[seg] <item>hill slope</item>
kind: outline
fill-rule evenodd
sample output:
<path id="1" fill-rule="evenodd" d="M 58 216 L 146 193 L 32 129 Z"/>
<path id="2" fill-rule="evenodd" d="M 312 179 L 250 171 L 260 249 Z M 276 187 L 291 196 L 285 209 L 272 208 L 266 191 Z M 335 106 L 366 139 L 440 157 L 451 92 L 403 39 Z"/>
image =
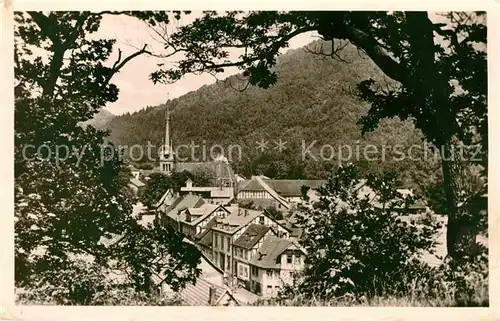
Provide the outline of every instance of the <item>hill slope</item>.
<path id="1" fill-rule="evenodd" d="M 89 125 L 90 125 L 96 128 L 96 129 L 103 130 L 108 128 L 109 124 L 114 117 L 117 117 L 114 114 L 104 109 L 101 109 L 93 118 L 82 123 L 81 125 L 85 127 Z"/>
<path id="2" fill-rule="evenodd" d="M 354 155 L 350 160 L 358 163 L 363 171 L 378 172 L 386 169 L 402 171 L 407 183 L 415 173 L 429 171 L 429 164 L 424 162 L 387 160 L 395 153 L 387 152 L 383 161 L 380 152 L 383 145 L 392 146 L 401 145 L 401 150 L 417 143 L 421 146 L 421 134 L 408 122 L 403 122 L 393 119 L 385 121 L 377 130 L 362 137 L 356 120 L 368 110 L 367 105 L 359 101 L 355 95 L 356 83 L 369 78 L 382 79 L 382 73 L 369 59 L 361 57 L 356 48 L 347 46 L 341 55 L 348 63 L 311 54 L 303 49 L 292 50 L 279 58 L 276 70 L 279 79 L 277 85 L 267 90 L 249 86 L 244 92 L 234 90 L 241 82 L 235 75 L 225 81 L 204 87 L 168 102 L 171 112 L 171 130 L 175 146 L 192 143 L 207 146 L 207 155 L 210 155 L 210 146 L 218 144 L 224 147 L 225 155 L 229 157 L 237 172 L 246 175 L 259 173 L 276 178 L 324 178 L 328 171 L 340 161 L 336 155 L 330 160 L 333 148 L 334 154 L 340 154 L 338 149 L 341 145 L 346 159 L 349 147 Z M 156 146 L 161 145 L 164 131 L 164 104 L 113 118 L 107 126 L 111 131 L 110 141 L 124 145 L 145 144 L 149 141 Z M 368 160 L 361 155 L 365 145 L 373 145 L 380 149 L 375 160 Z M 242 158 L 234 150 L 229 156 L 229 145 L 237 145 L 242 147 Z M 261 153 L 256 142 L 262 139 L 268 142 L 267 150 Z M 281 140 L 286 142 L 286 150 L 278 152 L 275 142 Z M 179 151 L 181 155 L 192 156 L 185 146 Z M 304 152 L 312 143 L 311 153 L 304 158 Z M 198 148 L 195 156 L 202 156 L 202 148 Z M 356 147 L 361 153 L 355 153 Z"/>

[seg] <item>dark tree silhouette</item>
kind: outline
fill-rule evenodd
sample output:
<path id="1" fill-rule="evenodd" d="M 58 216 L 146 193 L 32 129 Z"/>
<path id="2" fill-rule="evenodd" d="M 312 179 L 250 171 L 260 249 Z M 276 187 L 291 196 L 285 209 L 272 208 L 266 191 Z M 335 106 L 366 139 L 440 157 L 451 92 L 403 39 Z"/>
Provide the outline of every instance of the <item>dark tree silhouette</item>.
<path id="1" fill-rule="evenodd" d="M 121 14 L 136 17 L 153 25 L 160 22 L 168 23 L 170 14 L 159 12 L 16 12 L 15 19 L 15 256 L 16 284 L 28 291 L 42 291 L 60 304 L 95 304 L 100 291 L 105 290 L 97 284 L 111 270 L 118 268 L 129 276 L 121 282 L 140 292 L 149 292 L 152 272 L 172 275 L 176 268 L 183 269 L 183 277 L 169 277 L 166 282 L 180 288 L 200 274 L 198 268 L 199 252 L 193 245 L 182 243 L 183 237 L 172 231 L 139 225 L 131 216 L 132 205 L 126 189 L 128 177 L 123 174 L 124 167 L 117 150 L 109 146 L 102 147 L 106 134 L 90 126 L 83 128 L 77 125 L 89 119 L 108 102 L 117 101 L 118 89 L 110 80 L 132 59 L 146 52 L 146 47 L 126 57 L 120 52 L 117 60 L 110 66 L 106 65 L 116 41 L 88 37 L 98 30 L 103 16 L 107 14 Z M 108 247 L 101 241 L 110 237 L 125 235 L 119 247 Z M 92 276 L 87 278 L 82 273 L 87 263 L 92 266 Z M 87 258 L 84 265 L 78 260 L 82 255 Z"/>

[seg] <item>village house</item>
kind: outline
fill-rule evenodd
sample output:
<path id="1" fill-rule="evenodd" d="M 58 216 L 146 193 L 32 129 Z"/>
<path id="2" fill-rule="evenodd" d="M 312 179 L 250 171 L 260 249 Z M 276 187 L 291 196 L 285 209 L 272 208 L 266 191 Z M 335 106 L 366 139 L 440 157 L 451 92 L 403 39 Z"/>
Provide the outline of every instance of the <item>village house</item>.
<path id="1" fill-rule="evenodd" d="M 250 289 L 250 269 L 249 262 L 251 259 L 262 245 L 264 237 L 268 236 L 275 235 L 274 231 L 268 225 L 254 224 L 250 224 L 241 236 L 233 243 L 234 251 L 234 263 L 236 274 L 239 284 L 242 284 L 246 289 Z"/>
<path id="2" fill-rule="evenodd" d="M 283 285 L 292 281 L 295 274 L 303 269 L 306 255 L 305 250 L 292 240 L 280 238 L 273 236 L 266 236 L 262 244 L 251 258 L 249 263 L 250 269 L 250 290 L 255 293 L 265 297 L 275 296 Z"/>
<path id="3" fill-rule="evenodd" d="M 189 195 L 181 196 L 177 197 L 166 209 L 159 208 L 159 218 L 162 223 L 168 225 L 172 226 L 179 231 L 181 228 L 181 221 L 185 221 L 185 210 L 189 208 L 194 208 L 202 206 L 205 202 L 201 197 L 193 194 L 187 194 Z"/>
<path id="4" fill-rule="evenodd" d="M 155 209 L 160 212 L 166 213 L 170 205 L 172 205 L 175 200 L 179 197 L 179 193 L 174 193 L 173 189 L 168 189 L 162 196 L 154 206 Z"/>
<path id="5" fill-rule="evenodd" d="M 129 179 L 129 183 L 128 185 L 131 190 L 136 197 L 140 197 L 143 193 L 145 189 L 145 183 L 134 177 L 133 177 Z"/>
<path id="6" fill-rule="evenodd" d="M 186 235 L 189 239 L 195 239 L 195 236 L 203 231 L 212 218 L 217 218 L 215 217 L 223 218 L 230 214 L 229 210 L 222 206 L 206 203 L 198 207 L 188 208 L 182 211 L 178 217 L 180 225 L 180 231 Z"/>
<path id="7" fill-rule="evenodd" d="M 253 176 L 250 180 L 246 180 L 238 182 L 238 189 L 236 197 L 239 201 L 244 200 L 248 200 L 253 202 L 255 206 L 266 208 L 272 206 L 280 210 L 287 210 L 297 203 L 301 202 L 303 185 L 309 187 L 307 194 L 310 199 L 314 200 L 318 198 L 315 189 L 327 182 L 323 180 L 281 180 L 267 179 L 260 176 Z"/>
<path id="8" fill-rule="evenodd" d="M 200 243 L 202 248 L 208 249 L 212 252 L 209 256 L 214 262 L 218 266 L 231 275 L 237 276 L 237 268 L 234 261 L 235 255 L 234 243 L 243 235 L 249 226 L 253 224 L 266 226 L 270 228 L 273 234 L 285 238 L 290 236 L 291 231 L 281 225 L 275 220 L 267 215 L 266 211 L 253 210 L 240 208 L 236 206 L 224 207 L 231 213 L 225 217 L 217 217 L 210 221 L 210 232 L 208 232 L 201 238 Z M 211 236 L 211 242 L 208 238 L 207 235 Z"/>

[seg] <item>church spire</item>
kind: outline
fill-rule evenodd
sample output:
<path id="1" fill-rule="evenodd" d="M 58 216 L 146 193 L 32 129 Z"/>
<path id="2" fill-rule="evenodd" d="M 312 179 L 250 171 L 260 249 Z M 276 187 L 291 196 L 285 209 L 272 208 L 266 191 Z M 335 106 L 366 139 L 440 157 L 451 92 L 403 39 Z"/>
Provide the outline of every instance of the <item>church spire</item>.
<path id="1" fill-rule="evenodd" d="M 172 142 L 170 135 L 170 114 L 168 104 L 165 111 L 165 130 L 164 143 L 161 155 L 160 156 L 160 167 L 161 171 L 169 175 L 175 166 L 175 153 L 173 149 Z"/>
<path id="2" fill-rule="evenodd" d="M 170 129 L 169 122 L 170 124 L 169 106 L 167 105 L 165 113 L 165 123 L 166 121 L 165 129 L 165 136 L 164 140 L 165 150 L 170 150 L 172 147 L 170 137 Z"/>

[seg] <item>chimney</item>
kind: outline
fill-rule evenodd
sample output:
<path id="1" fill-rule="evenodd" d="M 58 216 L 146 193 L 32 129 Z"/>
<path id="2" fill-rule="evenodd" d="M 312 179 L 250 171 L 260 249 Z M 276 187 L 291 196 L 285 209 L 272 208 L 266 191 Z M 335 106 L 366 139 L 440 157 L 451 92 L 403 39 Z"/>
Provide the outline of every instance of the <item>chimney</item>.
<path id="1" fill-rule="evenodd" d="M 209 302 L 208 302 L 210 306 L 214 306 L 216 302 L 216 292 L 217 290 L 215 286 L 210 286 L 209 291 Z"/>

